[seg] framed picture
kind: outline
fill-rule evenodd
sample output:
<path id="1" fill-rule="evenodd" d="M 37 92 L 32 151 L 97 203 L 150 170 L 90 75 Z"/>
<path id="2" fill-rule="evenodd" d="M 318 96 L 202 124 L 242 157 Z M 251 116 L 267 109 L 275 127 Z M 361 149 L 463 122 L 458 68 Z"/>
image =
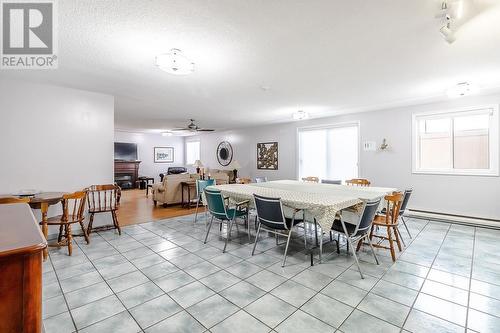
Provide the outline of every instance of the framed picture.
<path id="1" fill-rule="evenodd" d="M 173 163 L 174 161 L 174 148 L 172 147 L 154 147 L 154 163 Z"/>
<path id="2" fill-rule="evenodd" d="M 257 143 L 257 169 L 272 170 L 278 170 L 278 142 L 267 142 L 263 143 Z"/>

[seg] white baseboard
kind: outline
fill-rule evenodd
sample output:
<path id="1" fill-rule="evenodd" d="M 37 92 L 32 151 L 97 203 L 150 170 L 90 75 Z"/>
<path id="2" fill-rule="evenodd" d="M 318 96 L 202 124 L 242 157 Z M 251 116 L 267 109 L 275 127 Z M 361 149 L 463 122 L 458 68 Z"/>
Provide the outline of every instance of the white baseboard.
<path id="1" fill-rule="evenodd" d="M 473 226 L 478 226 L 490 228 L 500 229 L 500 220 L 486 219 L 479 218 L 475 217 L 461 216 L 432 212 L 413 210 L 409 209 L 405 215 L 405 216 L 423 219 L 427 219 L 435 221 L 452 222 L 458 224 L 468 225 Z"/>

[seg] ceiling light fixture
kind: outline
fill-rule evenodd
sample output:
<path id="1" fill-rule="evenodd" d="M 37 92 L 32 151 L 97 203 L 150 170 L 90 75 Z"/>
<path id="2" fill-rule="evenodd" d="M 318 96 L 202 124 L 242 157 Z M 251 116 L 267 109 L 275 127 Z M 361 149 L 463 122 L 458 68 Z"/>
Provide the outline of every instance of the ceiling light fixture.
<path id="1" fill-rule="evenodd" d="M 184 56 L 181 50 L 174 48 L 172 48 L 169 53 L 163 54 L 156 56 L 155 63 L 157 67 L 166 72 L 171 74 L 178 75 L 185 75 L 193 73 L 195 65 L 191 60 Z"/>
<path id="2" fill-rule="evenodd" d="M 444 25 L 440 28 L 440 32 L 443 38 L 450 44 L 454 42 L 456 40 L 454 32 L 451 28 L 451 17 L 450 15 L 446 15 L 445 20 L 446 18 L 446 21 Z"/>
<path id="3" fill-rule="evenodd" d="M 296 120 L 302 120 L 307 119 L 309 118 L 309 114 L 307 112 L 300 110 L 293 114 L 293 119 Z"/>
<path id="4" fill-rule="evenodd" d="M 447 89 L 446 93 L 449 98 L 454 98 L 466 96 L 478 93 L 479 91 L 479 87 L 469 82 L 461 82 Z"/>

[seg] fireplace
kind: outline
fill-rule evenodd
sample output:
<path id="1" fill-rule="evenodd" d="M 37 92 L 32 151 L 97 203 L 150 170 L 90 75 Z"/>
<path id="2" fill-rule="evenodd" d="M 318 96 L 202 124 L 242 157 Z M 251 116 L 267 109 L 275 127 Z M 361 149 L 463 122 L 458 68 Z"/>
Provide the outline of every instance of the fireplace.
<path id="1" fill-rule="evenodd" d="M 131 189 L 136 187 L 136 183 L 138 176 L 138 172 L 140 161 L 131 161 L 115 160 L 114 164 L 115 168 L 114 173 L 114 177 L 115 183 L 123 189 Z"/>

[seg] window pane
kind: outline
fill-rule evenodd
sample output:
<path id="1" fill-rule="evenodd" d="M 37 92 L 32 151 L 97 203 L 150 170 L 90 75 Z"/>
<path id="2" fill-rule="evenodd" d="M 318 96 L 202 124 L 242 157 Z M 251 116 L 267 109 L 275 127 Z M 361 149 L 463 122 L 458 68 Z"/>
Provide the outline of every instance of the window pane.
<path id="1" fill-rule="evenodd" d="M 299 143 L 300 147 L 299 166 L 299 178 L 310 176 L 314 176 L 322 178 L 326 177 L 326 162 L 327 158 L 326 139 L 326 130 L 312 130 L 308 131 L 303 131 L 299 132 Z"/>
<path id="2" fill-rule="evenodd" d="M 459 169 L 489 169 L 489 115 L 484 114 L 482 115 L 459 116 L 454 118 L 454 168 Z"/>
<path id="3" fill-rule="evenodd" d="M 349 127 L 333 128 L 328 131 L 329 146 L 328 157 L 328 168 L 326 178 L 332 180 L 344 180 L 358 177 L 358 127 L 356 126 Z"/>
<path id="4" fill-rule="evenodd" d="M 200 142 L 198 141 L 195 141 L 191 142 L 187 142 L 186 145 L 186 164 L 190 165 L 194 164 L 195 161 L 200 159 Z"/>
<path id="5" fill-rule="evenodd" d="M 419 146 L 419 169 L 438 170 L 450 170 L 452 167 L 452 153 L 451 124 L 451 118 L 443 118 L 441 119 L 420 120 L 420 123 L 425 123 L 425 126 L 419 126 L 420 130 L 418 147 Z"/>

